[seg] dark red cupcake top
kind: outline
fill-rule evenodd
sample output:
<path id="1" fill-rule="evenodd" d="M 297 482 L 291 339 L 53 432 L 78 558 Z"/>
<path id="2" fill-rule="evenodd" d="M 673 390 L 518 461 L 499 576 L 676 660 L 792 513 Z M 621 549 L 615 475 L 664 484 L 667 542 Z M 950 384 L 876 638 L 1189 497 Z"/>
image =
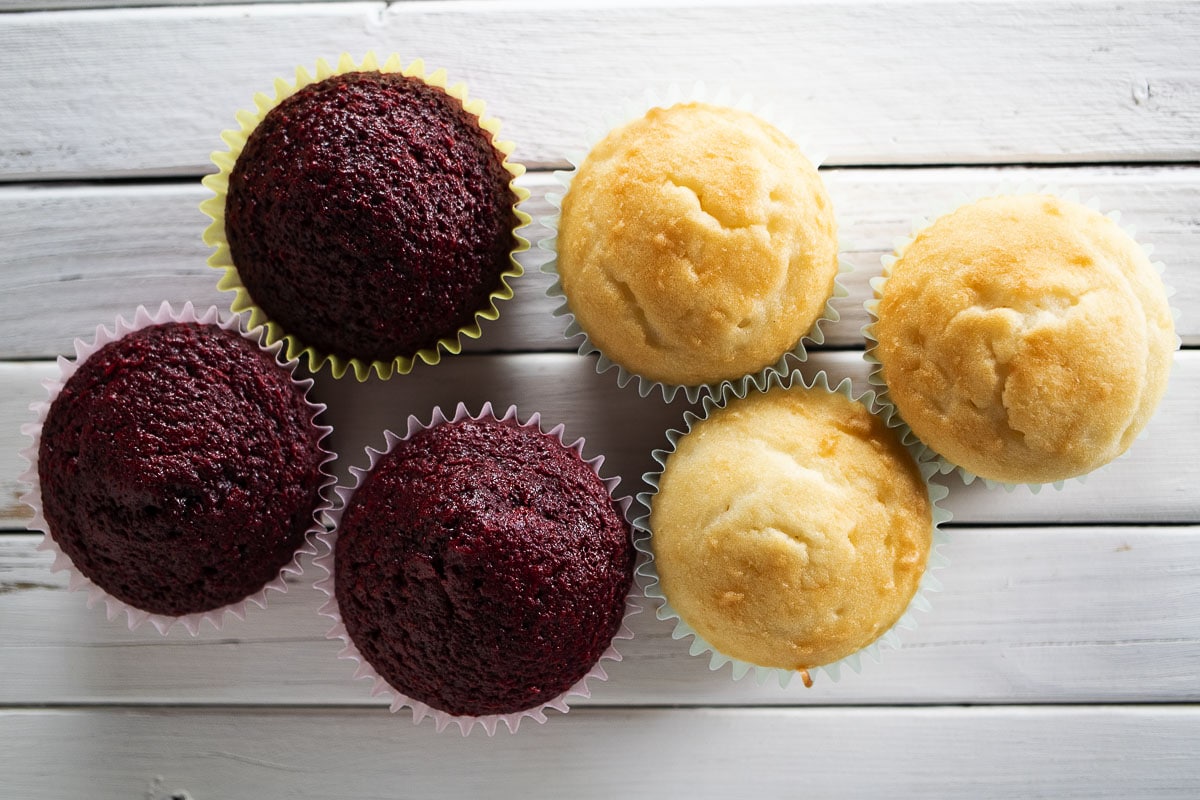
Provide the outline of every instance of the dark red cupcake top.
<path id="1" fill-rule="evenodd" d="M 235 267 L 254 302 L 291 334 L 324 353 L 370 360 L 409 356 L 472 323 L 475 313 L 487 307 L 489 294 L 498 289 L 515 242 L 512 179 L 489 136 L 455 98 L 419 79 L 391 73 L 359 72 L 335 76 L 303 88 L 271 110 L 251 134 L 230 176 L 224 224 Z"/>
<path id="2" fill-rule="evenodd" d="M 627 523 L 597 475 L 571 450 L 539 431 L 504 422 L 465 419 L 418 432 L 382 457 L 352 497 L 340 523 L 335 550 L 335 594 L 343 622 L 361 654 L 386 681 L 406 696 L 452 714 L 477 716 L 517 712 L 549 702 L 581 679 L 601 656 L 620 627 L 635 558 Z"/>
<path id="3" fill-rule="evenodd" d="M 176 616 L 207 611 L 244 599 L 274 579 L 305 539 L 323 482 L 319 430 L 311 421 L 312 411 L 287 371 L 249 340 L 211 324 L 167 323 L 141 329 L 101 348 L 77 368 L 51 405 L 41 433 L 38 466 L 43 512 L 53 537 L 78 570 L 111 595 L 132 606 L 157 614 Z"/>

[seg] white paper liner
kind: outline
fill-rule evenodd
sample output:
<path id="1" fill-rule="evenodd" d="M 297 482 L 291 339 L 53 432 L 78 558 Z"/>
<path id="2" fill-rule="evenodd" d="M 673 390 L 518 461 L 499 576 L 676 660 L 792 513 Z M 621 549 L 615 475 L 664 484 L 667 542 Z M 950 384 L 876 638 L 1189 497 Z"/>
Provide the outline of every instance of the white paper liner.
<path id="1" fill-rule="evenodd" d="M 606 660 L 619 661 L 623 659 L 614 641 L 632 639 L 634 635 L 628 624 L 628 619 L 642 610 L 636 601 L 637 591 L 636 581 L 632 582 L 625 603 L 626 609 L 619 628 L 608 647 L 589 671 L 570 688 L 550 701 L 532 708 L 507 714 L 476 716 L 451 714 L 406 696 L 380 676 L 356 647 L 341 618 L 335 594 L 334 554 L 341 517 L 351 498 L 382 456 L 389 454 L 397 444 L 410 438 L 416 433 L 445 423 L 486 418 L 535 430 L 553 438 L 561 445 L 583 458 L 584 439 L 580 438 L 568 445 L 563 441 L 564 425 L 559 424 L 547 431 L 542 429 L 540 413 L 535 413 L 525 422 L 521 422 L 515 406 L 509 406 L 503 417 L 495 414 L 491 402 L 484 403 L 479 415 L 471 415 L 461 401 L 452 416 L 447 417 L 440 407 L 436 407 L 428 424 L 409 414 L 405 435 L 400 436 L 389 430 L 384 431 L 385 446 L 382 451 L 367 446 L 368 468 L 349 467 L 355 483 L 351 486 L 337 486 L 335 492 L 341 501 L 336 508 L 328 513 L 328 529 L 316 536 L 324 548 L 313 563 L 325 571 L 327 576 L 313 585 L 328 598 L 318 611 L 335 622 L 326 635 L 330 639 L 340 639 L 344 646 L 337 657 L 357 662 L 354 679 L 373 680 L 372 696 L 385 695 L 391 698 L 390 711 L 394 713 L 407 706 L 412 709 L 413 723 L 418 724 L 427 717 L 432 718 L 439 734 L 453 721 L 465 738 L 478 725 L 491 737 L 502 721 L 510 733 L 515 733 L 523 719 L 529 718 L 540 724 L 547 722 L 546 709 L 568 713 L 570 697 L 590 697 L 589 680 L 607 681 L 608 677 L 601 662 Z M 615 506 L 627 521 L 632 497 L 612 497 L 621 477 L 604 478 L 600 473 L 605 456 L 598 455 L 583 461 L 602 481 Z"/>
<path id="2" fill-rule="evenodd" d="M 119 316 L 112 331 L 103 325 L 97 326 L 92 342 L 74 339 L 75 360 L 58 357 L 59 376 L 42 381 L 49 397 L 29 405 L 37 419 L 21 426 L 21 432 L 33 440 L 20 454 L 29 465 L 19 479 L 26 487 L 20 499 L 34 511 L 27 528 L 43 532 L 43 539 L 37 549 L 54 553 L 51 572 L 68 571 L 70 591 L 87 591 L 89 609 L 103 600 L 109 621 L 124 613 L 130 631 L 148 622 L 164 636 L 178 622 L 193 636 L 199 633 L 202 623 L 207 622 L 219 631 L 227 614 L 244 621 L 248 602 L 265 609 L 269 591 L 287 592 L 286 575 L 302 575 L 301 556 L 316 555 L 312 534 L 322 527 L 320 521 L 332 505 L 328 490 L 337 482 L 329 467 L 336 454 L 322 446 L 321 473 L 325 478 L 319 489 L 319 502 L 313 512 L 313 524 L 291 561 L 282 567 L 277 577 L 243 600 L 208 611 L 178 616 L 159 615 L 134 607 L 109 594 L 78 570 L 55 541 L 43 513 L 38 464 L 41 431 L 52 404 L 65 384 L 83 362 L 104 346 L 140 329 L 169 322 L 216 325 L 225 330 L 235 332 L 257 345 L 292 375 L 292 382 L 303 390 L 306 404 L 311 408 L 313 420 L 326 409 L 325 405 L 310 401 L 307 395 L 313 384 L 311 379 L 298 380 L 293 376 L 298 360 L 283 362 L 279 357 L 282 341 L 268 347 L 260 342 L 261 329 L 246 332 L 244 314 L 222 320 L 215 306 L 198 313 L 188 301 L 178 312 L 166 301 L 153 313 L 138 305 L 132 323 Z M 314 425 L 320 433 L 319 442 L 323 442 L 333 429 L 327 425 Z"/>
<path id="3" fill-rule="evenodd" d="M 917 465 L 928 492 L 932 516 L 932 540 L 926 566 L 913 597 L 901 618 L 871 644 L 837 661 L 800 671 L 761 666 L 725 655 L 703 638 L 671 605 L 662 590 L 654 562 L 650 516 L 653 498 L 658 491 L 660 477 L 667 461 L 679 442 L 698 422 L 708 418 L 714 410 L 725 406 L 734 399 L 743 399 L 751 392 L 765 392 L 773 388 L 789 389 L 795 386 L 841 394 L 853 401 L 861 403 L 873 414 L 881 416 L 875 392 L 868 390 L 856 397 L 848 377 L 831 389 L 827 372 L 819 371 L 809 383 L 798 369 L 786 375 L 747 376 L 736 383 L 723 387 L 719 397 L 704 397 L 700 413 L 685 411 L 683 429 L 670 429 L 666 435 L 668 447 L 652 451 L 652 458 L 660 465 L 657 471 L 647 472 L 643 477 L 650 490 L 639 494 L 637 499 L 646 512 L 633 521 L 638 534 L 634 544 L 645 556 L 637 571 L 646 597 L 657 602 L 656 617 L 661 620 L 675 620 L 672 639 L 692 638 L 688 654 L 697 657 L 710 652 L 709 667 L 713 672 L 730 663 L 733 680 L 740 680 L 753 670 L 758 685 L 773 677 L 785 688 L 796 675 L 808 678 L 822 671 L 835 682 L 840 680 L 842 667 L 848 667 L 856 673 L 861 672 L 861 657 L 864 653 L 877 663 L 881 660 L 881 644 L 898 650 L 902 644 L 898 630 L 913 630 L 918 626 L 913 611 L 928 612 L 931 607 L 926 594 L 942 591 L 942 585 L 931 572 L 948 566 L 949 561 L 938 549 L 948 541 L 940 526 L 951 520 L 951 513 L 937 504 L 950 493 L 947 488 L 930 480 L 939 466 L 919 447 L 906 446 Z"/>
<path id="4" fill-rule="evenodd" d="M 882 366 L 875 352 L 878 342 L 874 334 L 880 298 L 893 266 L 919 233 L 939 219 L 966 205 L 991 197 L 1033 194 L 1048 194 L 1084 206 L 1109 218 L 1136 242 L 1137 227 L 1130 224 L 1121 225 L 1122 213 L 1118 210 L 1102 211 L 1107 206 L 1094 196 L 1083 202 L 1079 191 L 1073 188 L 1064 190 L 1053 184 L 1007 181 L 980 188 L 977 192 L 963 192 L 930 216 L 919 216 L 910 220 L 910 234 L 895 240 L 892 253 L 881 256 L 882 274 L 869 280 L 873 293 L 863 304 L 870 318 L 861 331 L 866 343 L 864 358 L 872 367 L 867 382 L 877 388 L 877 401 L 883 408 L 888 426 L 897 429 L 906 445 L 919 448 L 937 463 L 940 474 L 957 472 L 965 484 L 969 485 L 979 478 L 988 489 L 1002 488 L 1010 493 L 1023 485 L 1036 495 L 1047 485 L 1061 491 L 1068 482 L 1086 483 L 1088 475 L 1109 465 L 1105 464 L 1087 473 L 1048 483 L 1010 483 L 979 476 L 964 467 L 953 463 L 921 441 L 902 418 L 890 395 L 882 374 Z M 1178 333 L 1179 308 L 1169 305 L 1175 325 L 1175 349 L 1179 350 L 1182 340 Z M 1152 266 L 1162 279 L 1167 268 L 1162 261 L 1153 261 Z M 1154 253 L 1154 246 L 1139 241 L 1138 245 L 1148 257 Z M 1165 295 L 1169 300 L 1177 291 L 1164 280 Z M 1120 460 L 1128 455 L 1128 449 L 1113 460 Z M 1135 439 L 1145 436 L 1145 428 Z"/>
<path id="5" fill-rule="evenodd" d="M 657 388 L 669 404 L 681 389 L 690 403 L 696 403 L 703 392 L 714 397 L 739 379 L 694 385 L 672 384 L 643 376 L 610 359 L 590 338 L 571 312 L 557 272 L 557 239 L 563 197 L 569 189 L 573 177 L 591 149 L 615 128 L 642 117 L 652 108 L 668 108 L 680 103 L 697 102 L 732 108 L 752 114 L 777 128 L 795 143 L 817 170 L 825 157 L 823 153 L 811 152 L 804 137 L 792 120 L 769 105 L 758 103 L 749 93 L 736 96 L 728 87 L 710 88 L 703 82 L 697 82 L 687 91 L 672 83 L 662 96 L 648 88 L 641 97 L 626 99 L 619 108 L 607 114 L 585 136 L 586 148 L 566 155 L 571 169 L 555 171 L 554 178 L 563 188 L 563 193 L 547 193 L 546 199 L 554 207 L 554 213 L 538 220 L 552 232 L 538 241 L 538 247 L 551 253 L 551 259 L 542 266 L 542 271 L 556 278 L 545 294 L 559 303 L 553 312 L 554 316 L 568 318 L 564 338 L 571 340 L 581 336 L 577 351 L 580 355 L 598 354 L 596 370 L 599 375 L 616 368 L 618 386 L 623 388 L 636 379 L 639 396 L 646 397 Z M 787 374 L 791 358 L 803 363 L 807 359 L 807 343 L 824 344 L 823 323 L 835 323 L 841 318 L 832 301 L 849 295 L 841 280 L 853 269 L 845 255 L 852 247 L 839 230 L 838 267 L 831 296 L 826 301 L 823 312 L 792 349 L 782 354 L 777 362 L 751 374 L 762 377 L 772 373 Z"/>

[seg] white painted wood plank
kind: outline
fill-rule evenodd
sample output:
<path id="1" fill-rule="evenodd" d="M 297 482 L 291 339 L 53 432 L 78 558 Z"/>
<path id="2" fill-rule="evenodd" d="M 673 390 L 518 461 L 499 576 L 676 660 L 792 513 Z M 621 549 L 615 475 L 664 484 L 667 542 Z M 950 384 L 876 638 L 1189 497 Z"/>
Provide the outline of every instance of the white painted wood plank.
<path id="1" fill-rule="evenodd" d="M 686 405 L 679 399 L 667 406 L 658 394 L 642 399 L 633 387 L 618 388 L 614 372 L 596 375 L 593 360 L 567 353 L 455 357 L 433 368 L 420 365 L 412 374 L 385 382 L 333 381 L 326 372 L 319 375 L 316 396 L 330 406 L 328 421 L 334 426 L 333 446 L 341 455 L 338 471 L 363 462 L 363 447 L 381 444 L 384 427 L 402 428 L 409 413 L 428 420 L 435 404 L 451 408 L 461 400 L 477 410 L 486 400 L 502 407 L 516 403 L 524 416 L 540 410 L 547 421 L 565 423 L 568 436 L 585 436 L 589 453 L 606 454 L 607 472 L 623 478 L 623 492 L 640 491 L 642 472 L 655 467 L 649 452 L 665 443 L 664 430 L 679 425 Z M 942 478 L 953 490 L 945 504 L 963 524 L 1072 523 L 1200 523 L 1200 460 L 1200 418 L 1195 399 L 1200 389 L 1200 352 L 1189 350 L 1178 354 L 1167 395 L 1148 427 L 1126 456 L 1059 491 L 1048 489 L 1034 496 L 1023 486 L 1011 493 L 987 489 L 980 481 L 965 487 L 955 475 Z M 25 444 L 18 425 L 30 418 L 27 404 L 45 396 L 39 381 L 53 372 L 50 362 L 0 363 L 0 526 L 21 526 L 28 515 L 16 499 L 19 493 L 16 478 L 25 469 L 17 453 Z M 835 378 L 850 377 L 864 390 L 867 370 L 858 353 L 825 352 L 814 355 L 805 369 L 807 375 L 824 368 Z"/>
<path id="2" fill-rule="evenodd" d="M 11 12 L 29 12 L 92 9 L 136 8 L 147 6 L 146 0 L 0 0 L 0 13 Z M 210 5 L 230 5 L 232 0 L 154 0 L 153 6 Z M 292 2 L 297 0 L 255 0 L 256 4 L 274 4 Z M 394 2 L 404 2 L 408 0 L 390 0 Z"/>
<path id="3" fill-rule="evenodd" d="M 467 83 L 506 124 L 504 132 L 518 143 L 518 158 L 532 165 L 559 163 L 620 99 L 672 83 L 728 84 L 797 115 L 813 145 L 835 164 L 956 163 L 1196 159 L 1200 152 L 1200 63 L 1192 56 L 1200 27 L 1200 7 L 1184 2 L 1089 4 L 1084 14 L 1074 2 L 1033 3 L 1005 0 L 969 4 L 915 3 L 901 10 L 892 2 L 698 3 L 557 4 L 512 0 L 501 2 L 363 3 L 101 10 L 16 14 L 0 17 L 0 96 L 5 98 L 6 123 L 0 131 L 0 177 L 18 178 L 195 173 L 209 169 L 208 152 L 219 147 L 218 133 L 277 76 L 346 50 L 358 56 L 370 48 L 423 57 Z"/>
<path id="4" fill-rule="evenodd" d="M 215 289 L 220 273 L 205 265 L 212 249 L 202 243 L 201 234 L 210 220 L 199 212 L 198 204 L 211 194 L 198 183 L 89 186 L 25 186 L 0 188 L 0 329 L 0 358 L 42 357 L 70 351 L 75 336 L 90 337 L 97 324 L 111 324 L 117 315 L 129 316 L 139 304 L 155 307 L 165 299 L 177 305 L 189 300 L 198 306 L 228 308 L 234 294 Z M 555 305 L 544 293 L 551 280 L 539 272 L 548 255 L 535 249 L 519 256 L 529 273 L 514 284 L 517 298 L 501 305 L 502 321 L 483 323 L 484 338 L 466 342 L 467 351 L 569 349 L 571 344 L 563 338 L 565 323 L 551 316 Z M 543 196 L 551 181 L 548 173 L 528 181 L 538 192 L 524 208 L 539 218 L 550 212 Z M 543 228 L 539 225 L 524 229 L 523 235 L 541 235 Z"/>
<path id="5" fill-rule="evenodd" d="M 492 739 L 436 733 L 375 711 L 293 710 L 270 712 L 13 710 L 0 715 L 7 746 L 0 750 L 0 773 L 16 797 L 32 800 L 86 797 L 92 800 L 252 797 L 324 798 L 531 797 L 608 798 L 639 795 L 696 798 L 763 797 L 1027 798 L 1193 798 L 1200 775 L 1200 712 L 1195 707 L 788 710 L 583 710 L 512 736 L 501 733 Z"/>
<path id="6" fill-rule="evenodd" d="M 204 265 L 210 251 L 199 237 L 208 220 L 196 208 L 209 193 L 197 183 L 82 186 L 0 186 L 0 358 L 39 358 L 70 351 L 72 340 L 142 304 L 155 305 L 165 300 L 227 307 L 230 295 L 215 291 L 216 273 Z M 1102 200 L 1105 208 L 1119 208 L 1169 269 L 1168 278 L 1177 291 L 1173 303 L 1181 310 L 1180 331 L 1186 345 L 1200 344 L 1200 168 L 1128 167 L 1083 167 L 1067 169 L 908 169 L 828 170 L 824 172 L 840 221 L 842 238 L 855 271 L 844 278 L 851 295 L 835 302 L 843 320 L 824 328 L 831 347 L 862 347 L 861 327 L 868 320 L 861 304 L 870 294 L 869 279 L 880 272 L 880 259 L 910 227 L 912 219 L 945 211 L 964 198 L 1004 185 L 1054 185 Z M 466 343 L 469 352 L 574 349 L 562 336 L 564 321 L 551 315 L 557 304 L 544 294 L 551 280 L 539 272 L 548 255 L 536 248 L 520 256 L 528 273 L 516 283 L 516 298 L 503 306 L 500 321 L 484 325 L 484 338 Z M 523 182 L 534 194 L 525 208 L 538 220 L 552 211 L 544 196 L 557 188 L 549 172 L 530 173 Z M 542 238 L 545 230 L 538 224 L 525 230 L 529 237 Z"/>
<path id="7" fill-rule="evenodd" d="M 311 570 L 266 610 L 197 638 L 129 631 L 66 591 L 29 534 L 0 534 L 0 705 L 118 704 L 104 708 L 0 710 L 0 796 L 118 798 L 489 796 L 739 795 L 750 785 L 762 796 L 1195 797 L 1200 781 L 1200 706 L 1048 707 L 1042 703 L 1200 703 L 1200 498 L 1198 492 L 1200 352 L 1181 353 L 1168 399 L 1130 457 L 1063 492 L 1003 494 L 949 480 L 956 519 L 942 593 L 900 650 L 833 685 L 764 687 L 711 673 L 647 613 L 634 620 L 637 637 L 584 707 L 513 737 L 461 740 L 386 714 L 325 639 Z M 797 111 L 834 164 L 1200 160 L 1200 63 L 1193 57 L 1200 7 L 1182 2 L 1050 4 L 992 0 L 979 4 L 856 2 L 637 1 L 426 1 L 0 14 L 0 180 L 199 174 L 236 110 L 279 74 L 342 50 L 397 49 L 447 67 L 487 101 L 530 164 L 554 164 L 611 101 L 647 86 L 723 77 Z M 43 361 L 95 325 L 146 301 L 222 302 L 204 262 L 198 184 L 127 184 L 100 186 L 0 186 L 0 529 L 22 524 L 15 494 L 19 426 L 51 365 Z M 1200 169 L 1083 167 L 1068 169 L 869 169 L 825 171 L 859 270 L 829 338 L 835 347 L 857 348 L 867 278 L 910 219 L 1003 176 L 1080 187 L 1131 213 L 1172 269 L 1187 345 L 1200 346 Z M 683 407 L 638 397 L 569 352 L 464 357 L 386 384 L 318 383 L 334 410 L 342 472 L 385 425 L 453 400 L 515 402 L 588 437 L 590 453 L 604 451 L 630 491 Z M 531 275 L 475 351 L 566 351 L 540 275 Z M 858 354 L 824 353 L 813 364 L 861 379 Z M 98 0 L 0 0 L 0 8 L 83 6 Z M 528 178 L 540 215 L 548 175 Z M 970 708 L 860 708 L 921 703 L 970 704 Z M 129 709 L 148 704 L 227 708 Z"/>
<path id="8" fill-rule="evenodd" d="M 605 666 L 611 680 L 592 684 L 593 696 L 580 705 L 758 705 L 1181 702 L 1200 702 L 1195 666 L 1200 660 L 1200 527 L 1165 529 L 1119 527 L 955 529 L 944 552 L 953 563 L 938 574 L 946 590 L 931 597 L 932 611 L 918 614 L 918 629 L 903 634 L 903 649 L 883 651 L 881 663 L 866 661 L 861 674 L 846 671 L 838 684 L 821 675 L 813 688 L 731 680 L 729 668 L 710 673 L 706 659 L 688 656 L 687 643 L 671 639 L 671 626 L 644 612 L 630 620 L 636 637 L 619 645 L 625 660 Z M 316 572 L 310 565 L 286 595 L 272 594 L 267 610 L 252 609 L 244 623 L 232 619 L 220 633 L 208 628 L 196 639 L 178 629 L 164 639 L 151 629 L 129 632 L 122 620 L 107 622 L 101 609 L 86 609 L 85 595 L 67 592 L 64 577 L 49 572 L 46 554 L 35 551 L 36 535 L 0 535 L 0 614 L 6 641 L 0 652 L 0 705 L 63 704 L 380 705 L 365 683 L 352 681 L 353 666 L 337 659 L 338 644 L 323 638 L 329 622 L 315 612 L 324 597 L 310 586 Z"/>

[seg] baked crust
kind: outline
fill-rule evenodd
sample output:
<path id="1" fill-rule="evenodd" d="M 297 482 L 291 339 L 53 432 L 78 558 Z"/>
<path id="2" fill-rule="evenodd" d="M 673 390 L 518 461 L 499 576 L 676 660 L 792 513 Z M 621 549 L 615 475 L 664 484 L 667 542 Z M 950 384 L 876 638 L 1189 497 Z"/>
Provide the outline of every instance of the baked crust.
<path id="1" fill-rule="evenodd" d="M 837 266 L 836 220 L 821 178 L 796 145 L 773 127 L 746 112 L 697 102 L 650 110 L 644 117 L 612 131 L 591 151 L 578 170 L 563 201 L 558 240 L 558 273 L 571 311 L 596 346 L 612 360 L 642 376 L 672 384 L 695 385 L 740 377 L 774 363 L 811 329 L 833 292 Z"/>
<path id="2" fill-rule="evenodd" d="M 933 222 L 902 252 L 883 288 L 875 328 L 878 357 L 891 399 L 915 435 L 947 459 L 982 477 L 1013 483 L 1050 483 L 1087 473 L 1121 455 L 1147 423 L 1165 390 L 1175 347 L 1174 328 L 1163 285 L 1145 252 L 1114 221 L 1084 206 L 1049 195 L 997 196 L 973 203 Z"/>
<path id="3" fill-rule="evenodd" d="M 800 670 L 837 661 L 869 645 L 903 616 L 924 571 L 932 541 L 932 505 L 917 466 L 891 429 L 862 405 L 836 393 L 796 388 L 752 395 L 715 411 L 683 437 L 666 463 L 651 509 L 652 546 L 662 590 L 674 608 L 702 637 L 722 653 L 761 666 Z"/>

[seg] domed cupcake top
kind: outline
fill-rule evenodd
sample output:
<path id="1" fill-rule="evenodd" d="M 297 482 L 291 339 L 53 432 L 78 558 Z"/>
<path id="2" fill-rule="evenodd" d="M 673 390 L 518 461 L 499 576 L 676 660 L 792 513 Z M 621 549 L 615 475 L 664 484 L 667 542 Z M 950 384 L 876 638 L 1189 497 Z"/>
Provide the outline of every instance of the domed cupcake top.
<path id="1" fill-rule="evenodd" d="M 722 406 L 694 424 L 666 460 L 657 491 L 650 499 L 650 541 L 661 592 L 676 614 L 708 644 L 726 656 L 761 667 L 800 671 L 837 662 L 872 643 L 899 621 L 916 592 L 932 548 L 933 505 L 919 469 L 892 429 L 863 405 L 836 391 L 796 386 L 753 393 Z"/>
<path id="2" fill-rule="evenodd" d="M 251 133 L 230 175 L 224 218 L 225 232 L 238 275 L 257 306 L 306 345 L 345 358 L 386 361 L 431 347 L 473 322 L 476 313 L 489 306 L 489 294 L 499 289 L 516 245 L 513 176 L 478 119 L 445 91 L 414 76 L 390 72 L 364 71 L 338 74 L 305 86 L 273 107 Z"/>
<path id="3" fill-rule="evenodd" d="M 334 592 L 340 617 L 359 652 L 382 678 L 409 698 L 454 715 L 482 716 L 513 713 L 545 704 L 568 690 L 589 672 L 619 630 L 632 577 L 634 554 L 627 523 L 599 478 L 577 453 L 536 429 L 485 417 L 446 422 L 417 432 L 380 458 L 348 501 L 337 529 L 333 566 Z"/>
<path id="4" fill-rule="evenodd" d="M 1053 483 L 1091 471 L 1122 454 L 1146 424 L 1165 391 L 1175 343 L 1174 327 L 1162 283 L 1145 252 L 1114 221 L 1087 207 L 1049 194 L 989 197 L 963 207 L 931 223 L 899 256 L 883 286 L 872 334 L 888 397 L 915 435 L 950 462 L 984 478 L 1011 483 Z"/>
<path id="5" fill-rule="evenodd" d="M 628 371 L 665 384 L 692 386 L 735 379 L 774 364 L 816 324 L 833 292 L 838 265 L 835 215 L 820 177 L 798 147 L 778 130 L 750 113 L 726 107 L 693 102 L 649 110 L 643 117 L 609 132 L 580 164 L 563 199 L 557 242 L 557 271 L 571 312 L 597 349 Z"/>
<path id="6" fill-rule="evenodd" d="M 37 464 L 42 511 L 54 541 L 79 571 L 108 594 L 135 608 L 171 617 L 210 611 L 246 598 L 275 578 L 306 539 L 325 479 L 320 467 L 329 455 L 318 446 L 324 431 L 311 422 L 314 412 L 288 371 L 251 341 L 215 325 L 171 322 L 138 329 L 96 351 L 79 365 L 53 401 L 41 430 Z"/>

